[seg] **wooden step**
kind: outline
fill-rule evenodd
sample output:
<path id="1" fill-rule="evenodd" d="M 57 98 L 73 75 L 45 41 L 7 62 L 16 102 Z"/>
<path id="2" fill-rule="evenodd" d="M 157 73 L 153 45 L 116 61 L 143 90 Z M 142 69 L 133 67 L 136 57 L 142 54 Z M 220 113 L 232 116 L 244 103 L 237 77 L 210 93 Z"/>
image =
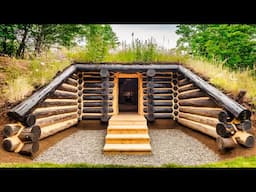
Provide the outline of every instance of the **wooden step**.
<path id="1" fill-rule="evenodd" d="M 151 148 L 150 144 L 105 144 L 103 151 L 104 151 L 104 154 L 114 154 L 118 153 L 127 154 L 151 154 Z"/>
<path id="2" fill-rule="evenodd" d="M 148 134 L 108 134 L 105 140 L 106 144 L 149 144 L 150 142 L 150 138 Z"/>
<path id="3" fill-rule="evenodd" d="M 111 121 L 110 119 L 109 124 L 110 125 L 147 125 L 147 124 L 146 120 L 145 122 L 143 121 L 126 121 L 128 120 L 124 121 Z"/>
<path id="4" fill-rule="evenodd" d="M 132 125 L 134 126 L 128 125 L 130 126 L 124 125 L 112 125 L 107 128 L 107 134 L 136 134 L 134 133 L 139 134 L 146 134 L 148 133 L 148 129 L 146 125 Z"/>

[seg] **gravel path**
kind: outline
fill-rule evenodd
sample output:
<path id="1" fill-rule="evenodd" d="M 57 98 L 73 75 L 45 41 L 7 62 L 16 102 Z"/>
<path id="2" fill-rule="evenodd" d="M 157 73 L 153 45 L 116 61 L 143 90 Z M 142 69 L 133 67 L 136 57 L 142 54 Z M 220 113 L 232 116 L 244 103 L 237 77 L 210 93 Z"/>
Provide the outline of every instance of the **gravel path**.
<path id="1" fill-rule="evenodd" d="M 170 129 L 161 129 L 163 130 L 150 129 L 149 131 L 153 155 L 103 155 L 102 151 L 103 149 L 106 130 L 80 130 L 59 142 L 38 156 L 34 161 L 39 162 L 66 163 L 81 163 L 83 162 L 95 164 L 112 164 L 135 165 L 150 165 L 159 166 L 163 164 L 171 163 L 187 165 L 195 165 L 218 161 L 219 157 L 206 146 L 194 138 L 187 135 L 180 130 Z"/>

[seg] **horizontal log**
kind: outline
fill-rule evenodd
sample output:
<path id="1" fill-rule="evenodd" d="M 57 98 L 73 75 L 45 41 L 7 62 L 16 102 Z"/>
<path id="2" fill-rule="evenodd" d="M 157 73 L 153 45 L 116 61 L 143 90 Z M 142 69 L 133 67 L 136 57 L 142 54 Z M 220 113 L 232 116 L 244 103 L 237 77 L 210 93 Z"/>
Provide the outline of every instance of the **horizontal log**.
<path id="1" fill-rule="evenodd" d="M 83 95 L 83 100 L 99 100 L 103 99 L 103 97 L 98 95 L 93 95 L 95 96 L 91 95 Z M 108 95 L 108 99 L 111 100 L 113 99 L 113 95 Z"/>
<path id="2" fill-rule="evenodd" d="M 155 100 L 172 100 L 173 98 L 174 97 L 170 94 L 162 95 L 156 94 L 158 95 L 152 95 L 152 99 Z M 151 97 L 148 96 L 143 96 L 143 99 L 147 99 Z"/>
<path id="3" fill-rule="evenodd" d="M 172 89 L 170 88 L 165 89 L 167 88 L 163 89 L 153 89 L 153 92 L 151 93 L 156 94 L 169 94 L 173 93 Z M 142 92 L 145 94 L 147 94 L 147 90 L 146 89 Z"/>
<path id="4" fill-rule="evenodd" d="M 67 78 L 64 82 L 67 84 L 71 85 L 76 87 L 78 85 L 78 81 L 71 78 Z"/>
<path id="5" fill-rule="evenodd" d="M 25 127 L 20 124 L 7 124 L 5 125 L 4 126 L 2 133 L 4 137 L 10 137 L 17 134 L 20 130 L 22 128 L 23 128 Z"/>
<path id="6" fill-rule="evenodd" d="M 104 85 L 101 83 L 95 83 L 85 82 L 84 84 L 84 88 L 104 88 Z M 109 88 L 113 88 L 114 87 L 114 83 L 113 82 L 109 82 Z"/>
<path id="7" fill-rule="evenodd" d="M 83 109 L 83 113 L 102 113 L 103 111 L 102 107 L 88 107 L 90 108 L 85 108 Z M 110 108 L 109 106 L 108 111 L 109 112 L 113 112 L 113 108 Z"/>
<path id="8" fill-rule="evenodd" d="M 202 107 L 218 107 L 217 105 L 211 98 L 207 97 L 199 97 L 197 98 L 189 99 L 179 100 L 179 105 L 182 106 L 187 106 Z"/>
<path id="9" fill-rule="evenodd" d="M 4 139 L 2 143 L 3 148 L 7 151 L 10 152 L 16 151 L 14 150 L 22 143 L 20 139 L 15 135 Z"/>
<path id="10" fill-rule="evenodd" d="M 179 118 L 183 118 L 189 120 L 190 120 L 204 124 L 213 126 L 215 127 L 218 123 L 219 122 L 217 118 L 209 117 L 198 115 L 187 113 L 180 112 L 179 114 Z"/>
<path id="11" fill-rule="evenodd" d="M 72 113 L 67 113 L 63 114 L 55 115 L 43 118 L 37 119 L 36 124 L 37 125 L 41 127 L 42 127 L 53 124 L 59 122 L 61 122 L 72 119 L 77 118 L 77 112 L 70 112 Z"/>
<path id="12" fill-rule="evenodd" d="M 72 74 L 68 77 L 72 77 L 71 78 L 76 80 L 77 79 L 79 78 L 77 74 L 78 73 L 74 73 Z"/>
<path id="13" fill-rule="evenodd" d="M 101 107 L 102 105 L 102 101 L 98 102 L 85 102 L 83 103 L 83 107 Z M 108 106 L 112 106 L 114 104 L 112 102 L 108 102 Z"/>
<path id="14" fill-rule="evenodd" d="M 201 123 L 196 122 L 182 118 L 178 118 L 178 122 L 183 125 L 194 130 L 199 131 L 203 133 L 212 137 L 217 138 L 218 136 L 218 134 L 216 132 L 216 128 L 213 126 L 206 125 Z"/>
<path id="15" fill-rule="evenodd" d="M 219 113 L 223 110 L 220 108 L 216 108 L 202 107 L 198 107 L 184 106 L 180 106 L 179 109 L 180 112 L 184 112 L 193 114 L 205 116 L 210 117 L 218 118 Z"/>
<path id="16" fill-rule="evenodd" d="M 104 94 L 104 90 L 102 89 L 86 89 L 82 91 L 84 92 L 82 93 L 87 94 Z M 113 89 L 108 89 L 108 93 L 111 94 L 113 93 Z"/>
<path id="17" fill-rule="evenodd" d="M 197 89 L 199 88 L 195 85 L 191 83 L 186 85 L 185 85 L 178 88 L 178 92 L 181 93 L 185 91 L 194 90 L 192 89 Z"/>
<path id="18" fill-rule="evenodd" d="M 201 89 L 203 90 L 218 102 L 219 104 L 220 105 L 228 111 L 230 111 L 237 119 L 241 120 L 245 120 L 250 118 L 251 114 L 251 112 L 247 109 L 217 89 L 203 80 L 203 79 L 191 72 L 191 71 L 180 65 L 179 66 L 179 71 L 185 75 L 187 77 Z"/>
<path id="19" fill-rule="evenodd" d="M 70 92 L 75 93 L 77 92 L 77 88 L 78 87 L 67 84 L 64 83 L 62 84 L 56 89 L 59 90 Z"/>
<path id="20" fill-rule="evenodd" d="M 96 116 L 83 114 L 82 116 L 82 120 L 100 120 L 102 116 L 101 114 L 99 115 L 94 115 Z"/>
<path id="21" fill-rule="evenodd" d="M 102 81 L 102 77 L 98 76 L 93 76 L 89 77 L 83 77 L 83 80 L 86 82 L 93 82 L 91 81 L 96 82 L 96 81 L 101 82 Z M 114 81 L 114 78 L 113 77 L 109 77 L 109 81 Z"/>
<path id="22" fill-rule="evenodd" d="M 38 108 L 39 107 L 46 107 L 61 106 L 72 106 L 77 105 L 77 100 L 71 99 L 46 99 L 43 103 L 39 104 Z"/>
<path id="23" fill-rule="evenodd" d="M 171 113 L 154 113 L 155 120 L 156 119 L 173 119 L 173 114 Z"/>
<path id="24" fill-rule="evenodd" d="M 167 100 L 159 101 L 161 100 L 155 100 L 157 101 L 153 101 L 153 105 L 156 106 L 162 106 L 171 107 L 173 104 L 171 100 L 170 99 L 167 103 Z M 148 102 L 143 102 L 143 105 L 146 106 L 148 105 Z"/>
<path id="25" fill-rule="evenodd" d="M 193 89 L 195 90 L 191 90 L 184 92 L 180 93 L 178 96 L 179 99 L 186 99 L 193 98 L 202 97 L 206 97 L 207 95 L 207 94 L 203 92 L 199 89 Z"/>
<path id="26" fill-rule="evenodd" d="M 19 152 L 20 154 L 25 155 L 31 156 L 39 150 L 39 142 L 35 142 L 31 143 L 28 143 L 24 144 L 24 145 Z"/>
<path id="27" fill-rule="evenodd" d="M 57 90 L 47 98 L 54 99 L 76 99 L 78 98 L 77 94 L 75 94 L 70 92 Z"/>
<path id="28" fill-rule="evenodd" d="M 172 113 L 173 111 L 173 109 L 168 107 L 153 107 L 153 112 L 156 113 Z M 144 108 L 144 112 L 148 112 L 148 108 Z"/>
<path id="29" fill-rule="evenodd" d="M 153 83 L 153 88 L 172 88 L 172 87 L 171 83 L 160 83 L 162 84 L 158 83 Z M 148 87 L 146 86 L 148 85 L 143 83 L 143 87 Z"/>
<path id="30" fill-rule="evenodd" d="M 31 96 L 10 110 L 7 114 L 10 118 L 12 118 L 21 122 L 25 122 L 27 120 L 25 120 L 28 114 L 34 109 L 35 105 L 36 105 L 42 102 L 48 96 L 50 92 L 52 92 L 61 84 L 72 74 L 75 72 L 76 68 L 74 65 L 71 65 L 62 72 L 57 75 L 51 82 L 37 91 Z"/>
<path id="31" fill-rule="evenodd" d="M 183 86 L 189 84 L 191 84 L 191 82 L 188 78 L 184 78 L 184 79 L 178 81 L 178 86 Z"/>
<path id="32" fill-rule="evenodd" d="M 53 107 L 41 108 L 37 108 L 33 113 L 36 117 L 37 118 L 41 118 L 50 116 L 55 115 L 67 113 L 74 112 L 78 111 L 77 110 L 77 106 L 75 105 L 73 106 L 61 106 Z"/>
<path id="33" fill-rule="evenodd" d="M 174 80 L 170 77 L 165 77 L 167 78 L 154 78 L 154 80 L 152 81 L 157 82 L 166 82 L 164 81 L 171 83 L 172 80 Z"/>
<path id="34" fill-rule="evenodd" d="M 233 148 L 237 145 L 232 138 L 227 138 L 217 137 L 216 140 L 219 150 L 224 151 L 228 149 L 232 149 Z"/>
<path id="35" fill-rule="evenodd" d="M 73 118 L 75 119 L 71 119 L 63 122 L 52 124 L 48 126 L 44 127 L 41 127 L 41 134 L 40 139 L 42 139 L 61 131 L 71 127 L 77 124 L 78 121 L 77 118 Z"/>
<path id="36" fill-rule="evenodd" d="M 250 148 L 254 147 L 255 143 L 255 137 L 253 135 L 243 131 L 237 131 L 236 134 L 235 133 L 232 137 L 240 144 L 245 147 Z"/>

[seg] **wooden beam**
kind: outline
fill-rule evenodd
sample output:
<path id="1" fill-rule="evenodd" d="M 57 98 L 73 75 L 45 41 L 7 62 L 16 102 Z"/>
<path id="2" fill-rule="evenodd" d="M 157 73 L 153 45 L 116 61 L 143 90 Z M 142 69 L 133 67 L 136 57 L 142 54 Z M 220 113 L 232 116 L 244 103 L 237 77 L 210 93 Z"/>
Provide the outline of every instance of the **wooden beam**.
<path id="1" fill-rule="evenodd" d="M 184 112 L 193 114 L 205 116 L 210 117 L 218 118 L 219 113 L 222 111 L 222 108 L 216 108 L 204 107 L 200 107 L 184 106 L 180 106 L 179 109 L 180 112 Z"/>
<path id="2" fill-rule="evenodd" d="M 198 89 L 198 87 L 192 83 L 179 87 L 178 92 L 181 93 L 185 91 L 193 90 L 194 89 Z"/>
<path id="3" fill-rule="evenodd" d="M 214 138 L 217 138 L 218 136 L 218 134 L 216 132 L 216 128 L 213 126 L 206 125 L 201 123 L 196 122 L 182 118 L 178 118 L 178 122 L 187 127 L 193 129 L 197 131 L 199 131 Z"/>
<path id="4" fill-rule="evenodd" d="M 144 65 L 138 64 L 127 64 L 129 65 L 121 64 L 100 64 L 102 65 L 96 64 L 90 64 L 80 63 L 76 63 L 77 70 L 82 71 L 99 71 L 104 68 L 114 72 L 143 72 L 149 69 L 151 69 L 159 71 L 167 71 L 165 70 L 172 71 L 177 71 L 178 67 L 177 63 L 169 64 L 161 64 L 163 65 L 155 64 Z"/>
<path id="5" fill-rule="evenodd" d="M 217 107 L 215 108 L 219 107 L 217 105 L 211 98 L 207 97 L 201 97 L 197 98 L 189 99 L 179 100 L 179 105 L 182 106 L 187 106 L 202 107 Z"/>
<path id="6" fill-rule="evenodd" d="M 101 111 L 102 115 L 101 120 L 103 122 L 107 122 L 109 118 L 108 114 L 109 112 L 109 107 L 108 103 L 109 97 L 109 74 L 108 70 L 103 68 L 102 70 L 101 68 L 100 74 L 102 78 L 102 90 L 103 88 L 102 97 L 102 107 Z"/>
<path id="7" fill-rule="evenodd" d="M 73 118 L 75 119 L 72 119 L 62 122 L 49 125 L 50 126 L 41 127 L 41 134 L 40 139 L 42 139 L 54 134 L 60 131 L 64 130 L 73 126 L 78 122 L 77 118 Z"/>
<path id="8" fill-rule="evenodd" d="M 77 105 L 77 100 L 73 99 L 47 99 L 42 103 L 37 106 L 40 107 L 51 107 L 56 106 L 54 107 L 59 106 L 73 106 Z"/>
<path id="9" fill-rule="evenodd" d="M 36 117 L 37 118 L 41 118 L 50 116 L 55 115 L 67 113 L 74 112 L 78 111 L 77 110 L 77 106 L 58 106 L 56 107 L 51 107 L 41 108 L 37 108 L 33 113 Z"/>
<path id="10" fill-rule="evenodd" d="M 179 114 L 179 118 L 183 118 L 189 120 L 190 120 L 204 124 L 214 126 L 216 126 L 218 123 L 219 122 L 217 118 L 208 117 L 204 116 L 198 115 L 187 113 L 180 112 Z"/>
<path id="11" fill-rule="evenodd" d="M 58 90 L 67 91 L 68 92 L 77 93 L 77 87 L 76 86 L 72 86 L 68 84 L 64 83 L 63 83 L 56 89 Z"/>
<path id="12" fill-rule="evenodd" d="M 154 113 L 154 118 L 157 119 L 173 119 L 173 114 L 171 113 Z"/>
<path id="13" fill-rule="evenodd" d="M 147 96 L 144 96 L 143 99 L 147 98 L 148 99 L 147 112 L 147 117 L 148 121 L 153 122 L 155 118 L 154 117 L 154 107 L 153 102 L 154 100 L 152 96 L 154 85 L 154 81 L 153 77 L 155 74 L 156 73 L 155 70 L 147 70 L 147 80 L 148 78 L 147 87 Z"/>
<path id="14" fill-rule="evenodd" d="M 193 73 L 191 71 L 180 65 L 179 66 L 179 71 L 181 72 L 194 83 L 201 89 L 203 90 L 213 98 L 224 108 L 231 112 L 237 119 L 241 120 L 245 120 L 250 118 L 251 114 L 251 112 L 235 101 L 230 98 L 214 87 L 206 82 L 201 78 Z"/>
<path id="15" fill-rule="evenodd" d="M 206 97 L 207 95 L 207 94 L 203 92 L 199 89 L 192 89 L 194 90 L 190 90 L 185 92 L 180 93 L 178 96 L 179 99 L 186 99 L 193 98 L 202 97 Z"/>
<path id="16" fill-rule="evenodd" d="M 178 81 L 178 86 L 183 86 L 191 83 L 191 82 L 188 78 L 184 78 L 184 79 Z"/>
<path id="17" fill-rule="evenodd" d="M 155 100 L 157 101 L 153 101 L 153 104 L 156 108 L 158 106 L 162 106 L 171 107 L 173 104 L 171 100 L 169 102 L 166 100 Z M 146 102 L 142 103 L 146 106 L 148 105 L 148 102 Z"/>
<path id="18" fill-rule="evenodd" d="M 36 124 L 37 125 L 41 127 L 53 124 L 59 122 L 61 122 L 72 119 L 77 118 L 77 112 L 70 112 L 72 113 L 67 113 L 63 114 L 55 115 L 43 118 L 37 119 Z"/>

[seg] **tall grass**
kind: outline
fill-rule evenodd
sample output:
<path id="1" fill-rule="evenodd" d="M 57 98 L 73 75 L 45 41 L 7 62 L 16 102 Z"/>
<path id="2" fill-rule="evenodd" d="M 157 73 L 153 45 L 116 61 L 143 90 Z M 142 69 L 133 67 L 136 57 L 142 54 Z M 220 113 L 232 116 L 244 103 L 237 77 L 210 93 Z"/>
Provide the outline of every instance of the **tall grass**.
<path id="1" fill-rule="evenodd" d="M 204 76 L 209 78 L 210 83 L 221 89 L 232 93 L 233 94 L 237 95 L 238 94 L 240 90 L 246 90 L 247 92 L 246 96 L 250 99 L 252 104 L 256 105 L 256 76 L 254 75 L 252 70 L 234 71 L 231 70 L 226 67 L 224 67 L 223 63 L 212 61 L 211 62 L 201 59 L 187 59 L 184 63 L 184 65 L 191 68 L 198 73 Z"/>
<path id="2" fill-rule="evenodd" d="M 12 102 L 18 101 L 24 99 L 26 96 L 31 94 L 34 89 L 47 83 L 54 77 L 57 72 L 62 70 L 71 63 L 67 58 L 57 58 L 60 56 L 58 52 L 55 53 L 48 53 L 40 57 L 30 60 L 20 60 L 12 59 L 11 63 L 6 68 L 5 72 L 7 77 L 5 81 L 6 85 L 2 88 L 4 97 L 7 101 Z"/>

